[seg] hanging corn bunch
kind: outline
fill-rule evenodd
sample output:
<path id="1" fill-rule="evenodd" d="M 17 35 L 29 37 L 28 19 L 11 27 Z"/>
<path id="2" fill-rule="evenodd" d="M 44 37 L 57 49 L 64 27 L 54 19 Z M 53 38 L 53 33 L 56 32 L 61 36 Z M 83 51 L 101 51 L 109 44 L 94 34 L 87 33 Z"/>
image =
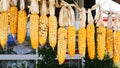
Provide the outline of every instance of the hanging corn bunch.
<path id="1" fill-rule="evenodd" d="M 57 51 L 57 55 L 58 61 L 60 65 L 63 64 L 66 57 L 66 53 L 67 43 L 67 30 L 65 28 L 65 22 L 67 22 L 63 19 L 66 19 L 64 17 L 64 13 L 63 15 L 65 8 L 64 6 L 63 6 L 60 11 L 60 12 L 59 16 L 60 14 L 59 19 L 59 24 L 60 26 L 58 30 L 58 42 Z"/>
<path id="2" fill-rule="evenodd" d="M 114 33 L 112 27 L 112 15 L 110 13 L 108 16 L 108 21 L 106 35 L 106 49 L 109 56 L 111 59 L 113 56 L 113 51 L 114 39 Z"/>
<path id="3" fill-rule="evenodd" d="M 85 57 L 86 49 L 86 28 L 85 30 L 86 22 L 86 12 L 85 8 L 80 9 L 82 10 L 80 13 L 80 21 L 79 19 L 80 27 L 78 33 L 78 45 L 79 53 L 81 57 Z"/>
<path id="4" fill-rule="evenodd" d="M 30 9 L 32 14 L 30 16 L 30 37 L 32 46 L 34 49 L 38 48 L 38 32 L 39 18 L 39 14 L 38 16 L 39 12 L 39 8 L 38 3 L 36 0 L 32 0 L 31 2 L 31 6 Z"/>
<path id="5" fill-rule="evenodd" d="M 46 16 L 47 14 L 47 7 L 46 0 L 42 0 L 42 5 L 41 10 L 40 14 L 41 13 L 39 25 L 39 42 L 41 46 L 45 45 L 47 40 L 48 28 L 48 17 Z"/>
<path id="6" fill-rule="evenodd" d="M 74 11 L 70 5 L 68 5 L 68 10 L 67 8 L 68 15 L 66 17 L 68 16 L 68 26 L 69 24 L 67 31 L 67 35 L 68 37 L 67 36 L 68 40 L 68 52 L 71 57 L 74 57 L 75 52 L 76 40 L 76 29 L 74 25 L 75 19 Z M 67 22 L 67 21 L 66 20 L 66 22 Z"/>
<path id="7" fill-rule="evenodd" d="M 118 18 L 119 19 L 118 14 L 117 13 L 116 16 L 115 20 L 116 19 L 115 21 L 115 26 L 114 24 L 115 29 L 114 36 L 114 43 L 113 56 L 113 62 L 116 64 L 114 65 L 118 65 L 120 61 L 120 27 L 119 29 L 120 25 Z"/>
<path id="8" fill-rule="evenodd" d="M 27 19 L 27 15 L 25 9 L 24 11 L 25 5 L 24 0 L 20 0 L 20 9 L 22 10 L 19 10 L 18 15 L 18 28 L 17 39 L 19 43 L 24 43 L 26 35 L 26 31 Z"/>
<path id="9" fill-rule="evenodd" d="M 15 36 L 17 32 L 18 19 L 18 11 L 17 4 L 17 0 L 13 0 L 11 1 L 12 5 L 10 8 L 10 31 L 13 36 Z"/>
<path id="10" fill-rule="evenodd" d="M 2 8 L 2 15 L 1 13 L 2 18 L 1 21 L 2 19 L 1 26 L 1 36 L 0 43 L 1 41 L 1 46 L 4 48 L 7 42 L 8 32 L 8 13 L 9 5 L 9 1 L 7 0 L 1 0 Z"/>
<path id="11" fill-rule="evenodd" d="M 97 30 L 97 50 L 98 58 L 99 60 L 103 60 L 105 52 L 105 43 L 106 39 L 105 41 L 106 37 L 106 29 L 103 24 L 103 22 L 102 11 L 100 11 L 99 16 L 99 18 L 97 24 L 99 23 Z"/>
<path id="12" fill-rule="evenodd" d="M 89 10 L 88 8 L 88 23 L 86 32 L 87 34 L 87 44 L 88 54 L 90 59 L 94 59 L 95 55 L 95 41 L 94 37 L 95 33 L 95 28 L 93 22 L 94 24 L 93 18 L 91 12 L 90 8 Z"/>
<path id="13" fill-rule="evenodd" d="M 55 1 L 53 0 L 49 0 L 50 2 L 49 8 L 50 12 L 49 23 L 49 41 L 50 45 L 54 50 L 55 45 L 56 47 L 57 39 L 57 19 L 55 15 L 55 8 L 54 4 L 55 6 Z"/>

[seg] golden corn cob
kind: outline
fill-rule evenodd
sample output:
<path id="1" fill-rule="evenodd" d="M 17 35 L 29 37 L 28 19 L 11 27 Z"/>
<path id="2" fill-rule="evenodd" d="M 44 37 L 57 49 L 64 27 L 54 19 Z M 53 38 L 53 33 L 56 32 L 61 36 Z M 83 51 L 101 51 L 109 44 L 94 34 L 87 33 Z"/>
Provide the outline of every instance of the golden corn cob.
<path id="1" fill-rule="evenodd" d="M 85 27 L 83 27 L 79 29 L 78 34 L 78 45 L 79 53 L 81 57 L 85 57 L 86 49 L 86 31 Z"/>
<path id="2" fill-rule="evenodd" d="M 68 52 L 71 57 L 73 57 L 75 53 L 76 40 L 76 28 L 73 26 L 69 26 L 67 31 L 68 33 L 67 32 L 68 36 L 67 39 L 68 37 Z"/>
<path id="3" fill-rule="evenodd" d="M 60 65 L 63 64 L 66 57 L 66 53 L 67 41 L 67 31 L 64 27 L 60 27 L 58 30 L 58 40 L 57 53 L 58 60 Z"/>
<path id="4" fill-rule="evenodd" d="M 10 6 L 10 31 L 12 35 L 15 35 L 17 33 L 17 29 L 18 17 L 18 8 L 16 6 L 12 6 L 11 8 Z"/>
<path id="5" fill-rule="evenodd" d="M 95 43 L 94 36 L 95 30 L 94 25 L 95 24 L 91 23 L 87 25 L 87 31 L 86 29 L 87 33 L 87 44 L 88 54 L 90 59 L 94 59 L 95 55 Z"/>
<path id="6" fill-rule="evenodd" d="M 1 46 L 4 48 L 7 42 L 8 32 L 8 13 L 7 12 L 3 12 L 2 15 L 2 22 L 1 26 L 2 24 L 1 30 L 2 28 L 1 35 Z"/>
<path id="7" fill-rule="evenodd" d="M 102 26 L 99 26 L 97 29 L 97 50 L 98 58 L 99 60 L 103 60 L 105 52 L 105 41 L 106 35 L 105 37 L 106 33 L 106 28 Z"/>
<path id="8" fill-rule="evenodd" d="M 39 29 L 39 42 L 41 46 L 45 45 L 46 43 L 48 30 L 48 17 L 44 15 L 42 15 L 40 16 Z"/>
<path id="9" fill-rule="evenodd" d="M 50 45 L 54 50 L 55 45 L 56 47 L 57 39 L 57 20 L 56 16 L 50 16 L 49 19 L 49 41 Z"/>
<path id="10" fill-rule="evenodd" d="M 38 14 L 31 14 L 30 19 L 30 33 L 31 43 L 33 48 L 36 49 L 38 48 L 38 30 L 39 18 Z"/>
<path id="11" fill-rule="evenodd" d="M 25 10 L 20 10 L 18 13 L 18 28 L 17 39 L 19 43 L 24 43 L 26 35 L 26 31 L 27 19 L 27 15 Z"/>
<path id="12" fill-rule="evenodd" d="M 120 32 L 118 30 L 115 34 L 115 42 L 114 47 L 113 58 L 113 62 L 117 65 L 119 63 L 120 59 L 120 50 L 119 52 L 120 46 L 120 41 L 119 43 L 120 37 Z"/>
<path id="13" fill-rule="evenodd" d="M 106 49 L 110 58 L 114 57 L 113 56 L 113 51 L 114 39 L 114 34 L 112 29 L 107 29 L 106 34 Z"/>

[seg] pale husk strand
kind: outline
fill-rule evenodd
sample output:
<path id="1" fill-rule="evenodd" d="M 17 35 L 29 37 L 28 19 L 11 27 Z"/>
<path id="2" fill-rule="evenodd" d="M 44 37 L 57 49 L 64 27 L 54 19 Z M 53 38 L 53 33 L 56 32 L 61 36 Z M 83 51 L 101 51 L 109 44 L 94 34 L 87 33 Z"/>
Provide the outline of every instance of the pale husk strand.
<path id="1" fill-rule="evenodd" d="M 23 10 L 25 9 L 25 1 L 24 0 L 20 0 L 20 9 Z"/>
<path id="2" fill-rule="evenodd" d="M 39 9 L 38 2 L 35 0 L 31 0 L 31 3 L 30 10 L 32 14 L 39 14 Z"/>

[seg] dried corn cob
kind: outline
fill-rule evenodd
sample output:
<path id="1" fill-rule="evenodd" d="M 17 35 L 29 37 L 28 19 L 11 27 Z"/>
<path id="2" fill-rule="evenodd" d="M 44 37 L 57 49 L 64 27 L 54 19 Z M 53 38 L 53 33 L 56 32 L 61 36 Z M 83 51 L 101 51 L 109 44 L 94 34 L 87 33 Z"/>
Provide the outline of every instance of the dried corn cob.
<path id="1" fill-rule="evenodd" d="M 97 29 L 97 51 L 99 60 L 103 60 L 105 52 L 105 39 L 106 35 L 105 37 L 106 33 L 106 28 L 102 26 L 99 26 Z"/>
<path id="2" fill-rule="evenodd" d="M 88 54 L 90 59 L 94 59 L 95 55 L 95 44 L 94 35 L 95 31 L 94 24 L 90 23 L 92 24 L 88 24 L 87 27 L 87 40 L 88 50 Z"/>
<path id="3" fill-rule="evenodd" d="M 95 28 L 93 22 L 94 22 L 93 19 L 91 12 L 90 8 L 89 10 L 88 8 L 88 21 L 89 25 L 88 23 L 86 31 L 87 35 L 87 43 L 88 55 L 90 59 L 94 59 L 95 55 L 95 41 L 94 36 L 95 38 L 94 34 L 95 36 Z"/>
<path id="4" fill-rule="evenodd" d="M 79 53 L 81 57 L 85 57 L 86 49 L 86 28 L 85 30 L 86 22 L 86 12 L 85 8 L 80 9 L 83 11 L 81 13 L 80 11 L 80 16 L 81 14 L 79 21 L 80 27 L 78 31 L 78 45 Z"/>
<path id="5" fill-rule="evenodd" d="M 18 14 L 18 28 L 17 39 L 19 43 L 24 43 L 26 35 L 26 30 L 27 20 L 27 16 L 26 11 L 22 10 L 20 10 Z"/>
<path id="6" fill-rule="evenodd" d="M 48 17 L 43 15 L 40 16 L 39 29 L 39 42 L 42 46 L 46 44 L 47 37 L 48 29 Z"/>
<path id="7" fill-rule="evenodd" d="M 30 35 L 31 43 L 33 48 L 36 49 L 38 48 L 38 31 L 39 21 L 39 17 L 38 12 L 39 14 L 38 2 L 36 0 L 32 0 L 31 3 L 31 9 L 30 7 L 31 11 L 32 14 L 30 16 Z"/>
<path id="8" fill-rule="evenodd" d="M 16 35 L 17 31 L 18 18 L 18 8 L 16 6 L 12 6 L 11 8 L 10 6 L 10 31 L 12 35 Z"/>
<path id="9" fill-rule="evenodd" d="M 39 42 L 41 46 L 45 45 L 47 40 L 48 28 L 48 17 L 46 16 L 47 14 L 47 9 L 46 0 L 43 0 L 42 3 L 41 13 L 39 25 Z"/>
<path id="10" fill-rule="evenodd" d="M 57 20 L 56 16 L 50 16 L 49 19 L 49 41 L 50 45 L 54 50 L 55 45 L 56 47 L 57 39 Z"/>
<path id="11" fill-rule="evenodd" d="M 63 12 L 69 15 L 66 15 L 66 18 L 64 20 L 66 19 L 67 20 L 66 23 L 68 23 L 69 26 L 68 27 L 67 33 L 68 32 L 67 34 L 68 38 L 67 36 L 68 40 L 68 52 L 71 57 L 74 57 L 76 44 L 76 29 L 74 25 L 75 21 L 75 16 L 74 11 L 70 5 L 68 6 L 70 7 L 66 8 L 67 12 Z M 68 16 L 68 17 L 67 18 L 67 16 Z M 65 23 L 65 22 L 64 21 L 64 23 Z"/>
<path id="12" fill-rule="evenodd" d="M 73 57 L 75 53 L 75 49 L 76 41 L 75 42 L 76 38 L 76 28 L 73 26 L 69 26 L 67 31 L 68 33 L 67 32 L 68 36 L 67 39 L 68 37 L 68 52 L 71 57 Z"/>
<path id="13" fill-rule="evenodd" d="M 49 0 L 50 2 L 49 7 L 50 11 L 49 24 L 49 41 L 50 45 L 54 50 L 55 45 L 56 47 L 57 39 L 57 19 L 55 15 L 55 5 L 54 7 L 55 3 L 55 0 Z"/>
<path id="14" fill-rule="evenodd" d="M 35 49 L 38 48 L 38 30 L 39 18 L 38 14 L 31 14 L 30 19 L 30 35 L 32 47 Z"/>
<path id="15" fill-rule="evenodd" d="M 58 30 L 58 44 L 57 48 L 58 46 L 57 54 L 58 60 L 60 65 L 63 64 L 64 61 L 66 57 L 66 53 L 67 43 L 67 31 L 64 27 L 60 27 Z"/>
<path id="16" fill-rule="evenodd" d="M 6 12 L 2 12 L 2 22 L 1 26 L 2 24 L 1 30 L 2 28 L 1 35 L 1 46 L 4 48 L 7 42 L 8 30 L 8 13 Z"/>
<path id="17" fill-rule="evenodd" d="M 113 51 L 114 39 L 114 34 L 112 29 L 107 29 L 106 34 L 106 49 L 110 58 L 114 57 L 113 56 Z"/>
<path id="18" fill-rule="evenodd" d="M 86 29 L 83 27 L 84 28 L 80 28 L 78 32 L 78 43 L 79 53 L 81 57 L 85 57 L 86 47 Z"/>

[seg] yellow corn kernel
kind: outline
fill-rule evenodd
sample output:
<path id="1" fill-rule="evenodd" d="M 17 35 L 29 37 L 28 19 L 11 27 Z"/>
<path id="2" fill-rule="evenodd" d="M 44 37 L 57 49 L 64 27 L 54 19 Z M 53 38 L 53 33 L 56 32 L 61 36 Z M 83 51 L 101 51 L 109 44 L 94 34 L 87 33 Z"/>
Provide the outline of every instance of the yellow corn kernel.
<path id="1" fill-rule="evenodd" d="M 30 17 L 30 33 L 31 43 L 33 48 L 36 49 L 38 48 L 38 30 L 39 18 L 38 14 L 31 14 Z"/>
<path id="2" fill-rule="evenodd" d="M 88 54 L 90 59 L 94 59 L 95 55 L 95 41 L 94 36 L 95 32 L 95 28 L 93 23 L 89 24 L 87 26 L 87 44 Z"/>
<path id="3" fill-rule="evenodd" d="M 81 57 L 85 57 L 86 49 L 86 29 L 83 27 L 79 29 L 78 34 L 78 45 L 79 53 Z"/>

